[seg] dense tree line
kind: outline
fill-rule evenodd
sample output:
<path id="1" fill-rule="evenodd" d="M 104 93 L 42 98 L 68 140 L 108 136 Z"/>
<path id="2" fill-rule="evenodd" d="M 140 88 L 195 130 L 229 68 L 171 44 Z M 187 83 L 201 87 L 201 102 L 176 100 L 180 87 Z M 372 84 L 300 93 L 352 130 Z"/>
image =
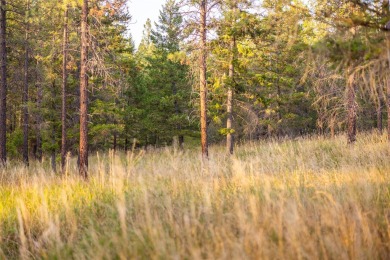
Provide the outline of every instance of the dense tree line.
<path id="1" fill-rule="evenodd" d="M 78 156 L 81 174 L 87 178 L 88 153 L 95 150 L 118 149 L 125 150 L 136 147 L 176 145 L 181 148 L 187 145 L 201 143 L 203 157 L 208 157 L 208 144 L 226 141 L 227 152 L 233 154 L 236 141 L 289 137 L 310 134 L 334 134 L 347 131 L 349 144 L 356 141 L 356 131 L 377 128 L 380 133 L 387 122 L 390 131 L 390 79 L 388 75 L 390 58 L 390 13 L 388 0 L 297 1 L 277 0 L 224 0 L 168 0 L 161 10 L 158 21 L 153 25 L 150 20 L 145 24 L 143 39 L 139 46 L 134 46 L 128 27 L 132 17 L 126 0 L 0 0 L 0 161 L 5 165 L 7 158 L 23 160 L 27 166 L 32 158 L 39 161 L 50 156 L 54 171 L 58 159 L 63 172 L 67 156 Z"/>

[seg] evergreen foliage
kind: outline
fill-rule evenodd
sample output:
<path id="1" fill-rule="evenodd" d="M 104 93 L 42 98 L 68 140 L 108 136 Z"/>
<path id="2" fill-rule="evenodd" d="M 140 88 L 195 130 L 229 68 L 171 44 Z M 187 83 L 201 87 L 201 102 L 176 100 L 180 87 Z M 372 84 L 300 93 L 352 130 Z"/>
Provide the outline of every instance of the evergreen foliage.
<path id="1" fill-rule="evenodd" d="M 229 0 L 225 1 L 207 1 L 205 55 L 206 59 L 207 115 L 208 141 L 212 143 L 220 142 L 228 135 L 234 135 L 236 141 L 270 138 L 293 137 L 309 134 L 332 134 L 347 130 L 353 142 L 354 132 L 377 128 L 381 131 L 387 120 L 390 101 L 387 97 L 390 90 L 388 74 L 389 64 L 389 1 L 328 1 L 318 0 L 293 2 L 284 0 L 272 1 Z M 89 151 L 127 149 L 134 147 L 197 144 L 200 136 L 199 74 L 199 9 L 204 2 L 168 0 L 163 6 L 156 24 L 147 20 L 142 41 L 136 49 L 127 26 L 131 19 L 126 0 L 90 0 L 89 4 L 88 33 L 88 90 L 89 94 L 88 105 Z M 61 126 L 65 124 L 66 151 L 75 156 L 79 153 L 80 45 L 81 1 L 14 0 L 2 2 L 6 11 L 6 46 L 7 92 L 6 123 L 8 156 L 13 159 L 22 159 L 23 151 L 28 151 L 28 155 L 39 160 L 44 156 L 59 157 L 61 148 Z M 65 120 L 61 120 L 61 85 L 65 82 Z M 67 10 L 67 39 L 63 39 L 65 10 Z M 64 70 L 63 63 L 67 72 L 65 81 L 61 78 Z M 66 58 L 62 47 L 66 42 Z M 27 123 L 29 131 L 22 131 Z M 229 127 L 224 123 L 229 119 Z"/>

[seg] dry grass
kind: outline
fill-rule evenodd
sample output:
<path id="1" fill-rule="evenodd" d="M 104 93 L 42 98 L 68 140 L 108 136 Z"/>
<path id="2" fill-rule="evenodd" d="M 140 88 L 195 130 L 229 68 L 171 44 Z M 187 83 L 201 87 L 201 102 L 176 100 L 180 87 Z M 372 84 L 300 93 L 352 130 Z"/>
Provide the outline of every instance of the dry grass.
<path id="1" fill-rule="evenodd" d="M 43 166 L 35 165 L 28 170 L 20 166 L 10 166 L 0 173 L 0 258 L 113 259 L 141 258 L 146 259 L 374 259 L 390 257 L 390 149 L 385 137 L 374 135 L 359 135 L 359 142 L 353 147 L 347 147 L 343 136 L 330 140 L 318 138 L 279 142 L 266 142 L 247 144 L 238 147 L 236 155 L 231 158 L 226 156 L 222 147 L 213 147 L 210 161 L 203 165 L 197 151 L 178 152 L 169 149 L 151 152 L 98 156 L 91 158 L 91 178 L 88 183 L 80 180 L 76 175 L 75 162 L 70 163 L 67 177 L 61 178 L 54 175 Z"/>

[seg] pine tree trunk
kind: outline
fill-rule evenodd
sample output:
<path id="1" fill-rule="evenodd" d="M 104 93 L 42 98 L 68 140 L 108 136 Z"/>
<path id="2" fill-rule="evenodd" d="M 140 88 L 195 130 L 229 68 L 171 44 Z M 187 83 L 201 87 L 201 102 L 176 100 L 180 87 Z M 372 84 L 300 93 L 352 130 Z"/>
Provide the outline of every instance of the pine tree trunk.
<path id="1" fill-rule="evenodd" d="M 332 139 L 336 138 L 335 137 L 335 125 L 333 124 L 331 125 L 330 126 L 330 134 Z"/>
<path id="2" fill-rule="evenodd" d="M 227 140 L 226 147 L 227 151 L 229 154 L 233 154 L 234 150 L 234 137 L 232 132 L 233 118 L 233 90 L 232 86 L 234 81 L 234 66 L 235 58 L 236 40 L 234 36 L 232 37 L 231 46 L 231 60 L 229 66 L 229 84 L 227 96 L 227 124 L 226 126 L 228 131 L 226 139 Z"/>
<path id="3" fill-rule="evenodd" d="M 388 125 L 387 127 L 388 141 L 390 144 L 390 78 L 388 74 L 387 75 L 386 97 L 387 115 L 387 121 Z M 387 32 L 387 52 L 388 64 L 389 68 L 387 69 L 390 69 L 390 32 Z"/>
<path id="4" fill-rule="evenodd" d="M 382 96 L 380 95 L 378 99 L 377 116 L 377 128 L 379 133 L 382 134 L 383 132 L 383 115 L 382 106 L 383 108 L 382 100 Z"/>
<path id="5" fill-rule="evenodd" d="M 42 136 L 41 132 L 42 128 L 42 105 L 43 95 L 42 86 L 41 82 L 38 82 L 38 75 L 37 78 L 36 86 L 37 90 L 37 106 L 38 110 L 37 117 L 37 140 L 36 159 L 40 162 L 42 162 Z M 38 63 L 37 65 L 37 76 L 38 74 Z"/>
<path id="6" fill-rule="evenodd" d="M 10 133 L 12 133 L 16 130 L 17 120 L 16 112 L 14 110 L 9 111 L 11 112 L 12 111 L 12 115 L 10 117 L 10 122 L 11 120 L 10 125 Z"/>
<path id="7" fill-rule="evenodd" d="M 200 52 L 201 50 L 199 63 L 200 71 L 200 106 L 201 134 L 201 138 L 202 154 L 203 158 L 207 159 L 209 154 L 208 153 L 208 147 L 207 124 L 207 74 L 206 76 L 207 70 L 207 66 L 206 62 L 207 54 L 206 45 L 207 35 L 207 0 L 202 0 L 201 2 L 200 19 L 201 17 L 200 26 L 200 34 L 201 39 L 200 46 Z"/>
<path id="8" fill-rule="evenodd" d="M 179 135 L 178 141 L 179 143 L 179 147 L 181 150 L 184 149 L 184 136 L 183 135 Z"/>
<path id="9" fill-rule="evenodd" d="M 335 137 L 335 132 L 336 118 L 335 114 L 332 114 L 332 117 L 331 117 L 329 125 L 331 138 L 334 139 Z"/>
<path id="10" fill-rule="evenodd" d="M 79 169 L 80 175 L 86 179 L 88 178 L 88 89 L 87 91 L 88 84 L 87 67 L 88 45 L 87 30 L 88 8 L 88 0 L 84 0 L 82 8 L 81 27 L 81 62 L 80 85 L 80 137 L 79 154 L 80 158 Z"/>
<path id="11" fill-rule="evenodd" d="M 71 120 L 70 125 L 76 125 L 80 123 L 80 114 L 74 111 L 79 111 L 80 107 L 80 87 L 76 87 L 71 95 L 74 97 L 71 104 L 69 108 L 72 111 L 71 116 Z M 74 81 L 76 82 L 80 82 L 80 71 L 81 73 L 80 66 L 80 62 L 77 62 L 76 67 L 77 65 L 77 68 L 74 74 Z M 68 148 L 72 147 L 70 143 L 71 141 L 74 147 L 79 140 L 73 139 L 68 139 Z M 76 150 L 71 151 L 74 152 L 79 158 L 79 147 L 77 147 Z M 79 166 L 79 161 L 77 161 L 77 166 Z"/>
<path id="12" fill-rule="evenodd" d="M 62 127 L 61 144 L 61 173 L 64 174 L 65 169 L 66 165 L 67 143 L 66 112 L 67 114 L 66 105 L 66 94 L 67 78 L 67 74 L 68 42 L 68 5 L 65 8 L 64 18 L 63 39 L 63 53 L 62 76 L 62 97 L 61 120 Z"/>
<path id="13" fill-rule="evenodd" d="M 56 165 L 56 154 L 54 150 L 53 150 L 51 154 L 51 167 L 53 172 L 55 173 L 57 172 Z"/>
<path id="14" fill-rule="evenodd" d="M 353 144 L 356 140 L 356 133 L 357 113 L 356 92 L 355 85 L 352 79 L 351 82 L 348 82 L 347 91 L 347 99 L 348 119 L 348 144 Z"/>
<path id="15" fill-rule="evenodd" d="M 176 84 L 174 81 L 172 84 L 172 93 L 174 96 L 174 105 L 175 113 L 178 117 L 180 114 L 180 110 L 178 101 L 176 96 L 177 94 L 177 89 Z M 180 123 L 179 122 L 176 126 L 176 128 L 178 132 L 179 133 L 177 137 L 178 139 L 178 144 L 180 149 L 183 149 L 184 137 L 184 136 L 180 134 L 182 127 Z"/>
<path id="16" fill-rule="evenodd" d="M 6 164 L 6 114 L 7 80 L 7 63 L 6 40 L 6 0 L 1 0 L 0 5 L 1 3 L 0 10 L 0 63 L 1 61 L 0 68 L 0 127 L 0 165 Z"/>
<path id="17" fill-rule="evenodd" d="M 23 105 L 23 161 L 28 167 L 29 163 L 29 146 L 28 142 L 29 132 L 29 117 L 28 102 L 29 88 L 28 84 L 29 84 L 28 80 L 29 54 L 29 47 L 28 43 L 29 39 L 29 27 L 28 22 L 27 22 L 25 34 L 25 44 L 24 71 L 24 77 L 23 100 L 22 101 Z M 26 13 L 26 15 L 26 21 L 28 18 Z M 29 8 L 29 6 L 27 6 L 27 11 Z M 29 3 L 26 4 L 29 5 Z"/>
<path id="18" fill-rule="evenodd" d="M 387 116 L 387 129 L 388 141 L 390 144 L 390 78 L 388 75 L 387 78 L 386 94 L 386 98 Z M 389 63 L 390 61 L 390 54 L 389 56 Z"/>
<path id="19" fill-rule="evenodd" d="M 117 148 L 117 133 L 114 133 L 113 136 L 113 146 L 114 154 L 116 152 Z"/>
<path id="20" fill-rule="evenodd" d="M 51 162 L 52 170 L 55 174 L 57 172 L 56 169 L 56 142 L 57 144 L 56 135 L 56 129 L 55 124 L 53 119 L 50 125 L 50 126 L 51 148 Z M 57 86 L 56 85 L 56 81 L 54 80 L 52 81 L 51 92 L 51 99 L 54 100 L 55 100 L 56 95 L 56 91 L 55 90 Z M 58 107 L 56 102 L 52 102 L 52 105 L 51 110 L 53 111 L 57 111 Z"/>

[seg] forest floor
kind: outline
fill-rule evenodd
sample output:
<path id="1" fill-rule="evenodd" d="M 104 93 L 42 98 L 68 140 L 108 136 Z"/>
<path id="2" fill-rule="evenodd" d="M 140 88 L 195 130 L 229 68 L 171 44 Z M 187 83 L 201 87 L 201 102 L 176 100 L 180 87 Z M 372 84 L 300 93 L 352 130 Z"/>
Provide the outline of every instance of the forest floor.
<path id="1" fill-rule="evenodd" d="M 210 160 L 203 164 L 198 150 L 189 149 L 183 152 L 168 148 L 154 151 L 93 155 L 90 162 L 90 180 L 86 182 L 78 178 L 74 159 L 68 164 L 66 177 L 59 177 L 51 172 L 49 166 L 34 164 L 28 169 L 21 166 L 10 166 L 0 172 L 0 259 L 29 259 L 33 258 L 62 259 L 173 259 L 380 259 L 390 258 L 390 148 L 385 135 L 361 134 L 355 146 L 347 146 L 345 136 L 328 139 L 318 137 L 294 140 L 259 142 L 239 145 L 234 156 L 227 156 L 222 146 L 212 147 Z"/>

